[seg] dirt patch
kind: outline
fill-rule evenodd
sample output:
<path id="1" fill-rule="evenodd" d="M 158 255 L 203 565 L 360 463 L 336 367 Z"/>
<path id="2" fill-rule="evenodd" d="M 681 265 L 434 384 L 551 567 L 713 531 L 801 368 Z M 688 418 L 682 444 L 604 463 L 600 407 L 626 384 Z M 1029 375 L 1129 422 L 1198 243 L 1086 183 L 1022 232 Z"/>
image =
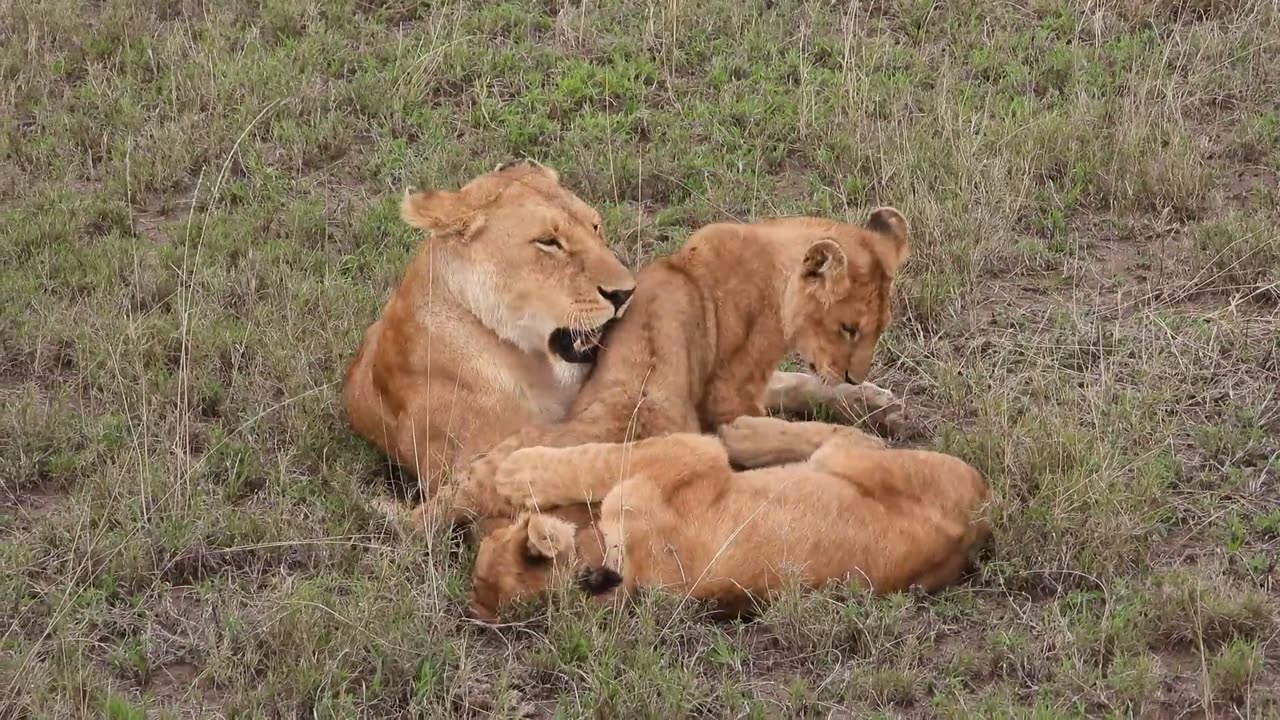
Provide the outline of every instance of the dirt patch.
<path id="1" fill-rule="evenodd" d="M 1075 229 L 1077 234 L 1086 244 L 1088 250 L 1068 266 L 1074 290 L 1093 292 L 1097 296 L 1092 304 L 1105 307 L 1121 300 L 1121 293 L 1127 301 L 1137 297 L 1159 295 L 1171 282 L 1186 272 L 1187 242 L 1183 224 L 1158 219 L 1123 223 L 1108 221 L 1086 222 Z"/>
<path id="2" fill-rule="evenodd" d="M 188 211 L 180 208 L 174 208 L 167 212 L 146 209 L 133 211 L 131 218 L 132 231 L 136 236 L 144 238 L 158 245 L 167 245 L 173 242 L 166 228 L 185 218 Z"/>
<path id="3" fill-rule="evenodd" d="M 192 663 L 181 661 L 176 661 L 162 665 L 152 673 L 147 684 L 147 689 L 158 695 L 179 696 L 184 695 L 195 687 L 202 670 Z"/>
<path id="4" fill-rule="evenodd" d="M 774 195 L 787 200 L 800 201 L 807 200 L 811 195 L 806 169 L 801 162 L 788 157 L 783 162 L 774 182 Z"/>
<path id="5" fill-rule="evenodd" d="M 69 500 L 67 489 L 60 483 L 47 481 L 37 485 L 8 492 L 4 496 L 0 496 L 0 506 L 14 509 L 19 518 L 28 522 L 35 522 L 44 517 L 60 513 L 67 507 Z"/>
<path id="6" fill-rule="evenodd" d="M 171 588 L 166 595 L 166 601 L 172 613 L 187 622 L 198 622 L 203 612 L 200 601 L 193 587 L 189 586 L 177 586 Z"/>
<path id="7" fill-rule="evenodd" d="M 143 692 L 155 699 L 154 706 L 166 708 L 179 717 L 200 717 L 221 716 L 227 698 L 201 679 L 204 670 L 198 665 L 184 660 L 176 660 L 161 665 L 152 671 L 143 687 Z"/>
<path id="8" fill-rule="evenodd" d="M 1271 168 L 1259 165 L 1244 165 L 1228 169 L 1219 174 L 1216 189 L 1226 207 L 1236 209 L 1246 209 L 1256 204 L 1264 206 L 1270 203 L 1263 202 L 1268 191 L 1274 191 L 1280 188 L 1280 174 Z M 1277 214 L 1273 206 L 1272 214 Z"/>

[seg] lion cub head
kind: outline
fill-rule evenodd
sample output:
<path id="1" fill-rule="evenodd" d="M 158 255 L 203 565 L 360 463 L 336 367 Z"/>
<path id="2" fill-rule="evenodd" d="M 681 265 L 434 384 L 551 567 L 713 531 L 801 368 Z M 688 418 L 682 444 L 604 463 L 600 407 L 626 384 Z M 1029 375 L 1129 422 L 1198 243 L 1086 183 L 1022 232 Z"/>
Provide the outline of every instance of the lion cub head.
<path id="1" fill-rule="evenodd" d="M 568 362 L 588 362 L 600 328 L 622 313 L 636 286 L 632 275 L 611 252 L 601 234 L 601 215 L 560 184 L 556 171 L 531 161 L 508 163 L 471 181 L 458 191 L 405 192 L 400 215 L 410 226 L 430 231 L 436 259 L 433 270 L 441 273 L 449 288 L 495 333 L 529 353 L 545 349 Z"/>
<path id="2" fill-rule="evenodd" d="M 827 237 L 811 243 L 785 287 L 782 305 L 782 322 L 787 345 L 802 355 L 816 374 L 828 383 L 863 383 L 869 370 L 876 344 L 890 320 L 890 296 L 896 271 L 909 254 L 907 222 L 897 210 L 885 207 L 874 211 L 864 227 L 836 224 Z"/>
<path id="3" fill-rule="evenodd" d="M 490 532 L 480 543 L 472 576 L 472 588 L 470 594 L 470 617 L 486 621 L 494 621 L 500 609 L 517 600 L 541 596 L 552 585 L 556 572 L 571 569 L 578 563 L 577 542 L 578 526 L 552 515 L 539 513 L 521 515 L 504 528 Z"/>

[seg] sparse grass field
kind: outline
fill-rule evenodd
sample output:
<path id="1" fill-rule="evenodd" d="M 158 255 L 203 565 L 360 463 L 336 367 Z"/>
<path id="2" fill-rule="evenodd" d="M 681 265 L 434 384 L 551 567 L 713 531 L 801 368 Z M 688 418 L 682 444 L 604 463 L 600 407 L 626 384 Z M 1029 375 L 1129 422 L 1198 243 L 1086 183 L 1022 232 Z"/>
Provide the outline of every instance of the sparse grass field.
<path id="1" fill-rule="evenodd" d="M 1280 12 L 1271 0 L 755 2 L 415 2 L 408 0 L 0 0 L 0 717 L 280 716 L 581 717 L 773 716 L 1278 717 L 1280 700 Z M 934 598 L 865 598 L 853 590 L 785 599 L 755 624 L 714 624 L 676 601 L 650 596 L 631 613 L 592 611 L 570 595 L 495 632 L 461 620 L 468 559 L 432 542 L 401 543 L 368 504 L 384 490 L 385 460 L 346 430 L 337 400 L 341 371 L 418 241 L 396 216 L 404 184 L 450 187 L 520 154 L 547 161 L 603 213 L 620 254 L 633 265 L 673 249 L 695 226 L 719 219 L 801 212 L 861 220 L 872 205 L 895 204 L 913 221 L 915 252 L 900 281 L 897 320 L 880 353 L 874 380 L 904 396 L 922 432 L 910 442 L 958 454 L 985 471 L 997 494 L 998 545 L 976 578 Z"/>

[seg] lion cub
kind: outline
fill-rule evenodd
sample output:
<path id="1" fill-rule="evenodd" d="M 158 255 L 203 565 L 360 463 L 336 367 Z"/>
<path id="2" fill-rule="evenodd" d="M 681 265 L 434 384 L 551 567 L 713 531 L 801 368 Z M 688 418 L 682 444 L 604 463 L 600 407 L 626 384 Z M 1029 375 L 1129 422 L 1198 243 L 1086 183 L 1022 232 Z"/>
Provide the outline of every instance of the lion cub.
<path id="1" fill-rule="evenodd" d="M 778 592 L 790 575 L 809 588 L 848 579 L 864 583 L 876 592 L 892 592 L 918 585 L 929 592 L 954 582 L 966 567 L 972 550 L 990 535 L 988 485 L 975 469 L 955 457 L 926 451 L 884 449 L 882 441 L 853 429 L 822 423 L 789 423 L 780 419 L 743 417 L 721 428 L 719 437 L 682 433 L 628 444 L 596 444 L 565 448 L 526 448 L 511 454 L 498 481 L 528 509 L 565 507 L 603 496 L 597 530 L 548 514 L 529 514 L 482 540 L 473 574 L 472 615 L 491 619 L 508 601 L 545 592 L 556 568 L 581 571 L 580 583 L 596 595 L 620 584 L 626 594 L 641 586 L 661 588 L 711 602 L 722 610 L 742 611 Z M 734 472 L 733 466 L 759 469 Z"/>
<path id="2" fill-rule="evenodd" d="M 454 506 L 480 517 L 510 515 L 518 509 L 494 491 L 492 480 L 503 460 L 518 448 L 619 442 L 683 432 L 710 432 L 741 416 L 764 416 L 767 407 L 803 412 L 822 400 L 842 404 L 851 416 L 872 414 L 884 420 L 894 399 L 888 392 L 864 383 L 878 339 L 890 321 L 890 296 L 896 271 L 909 253 L 907 222 L 895 208 L 880 208 L 861 226 L 808 217 L 781 218 L 749 224 L 715 224 L 696 231 L 679 251 L 641 270 L 630 308 L 607 335 L 598 363 L 562 423 L 529 426 L 473 462 Z M 779 362 L 793 350 L 804 356 L 815 375 L 774 372 Z"/>

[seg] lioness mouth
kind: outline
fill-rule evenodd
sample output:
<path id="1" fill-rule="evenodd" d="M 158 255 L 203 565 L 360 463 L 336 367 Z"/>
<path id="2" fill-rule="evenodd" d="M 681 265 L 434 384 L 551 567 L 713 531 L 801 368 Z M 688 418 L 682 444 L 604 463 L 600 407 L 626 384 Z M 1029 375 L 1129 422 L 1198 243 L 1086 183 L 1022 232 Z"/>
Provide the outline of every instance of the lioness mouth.
<path id="1" fill-rule="evenodd" d="M 610 320 L 604 325 L 594 329 L 587 330 L 566 328 L 558 328 L 552 332 L 549 338 L 548 345 L 551 352 L 566 362 L 579 364 L 584 363 L 595 363 L 601 346 L 600 342 L 605 333 L 615 320 Z"/>

